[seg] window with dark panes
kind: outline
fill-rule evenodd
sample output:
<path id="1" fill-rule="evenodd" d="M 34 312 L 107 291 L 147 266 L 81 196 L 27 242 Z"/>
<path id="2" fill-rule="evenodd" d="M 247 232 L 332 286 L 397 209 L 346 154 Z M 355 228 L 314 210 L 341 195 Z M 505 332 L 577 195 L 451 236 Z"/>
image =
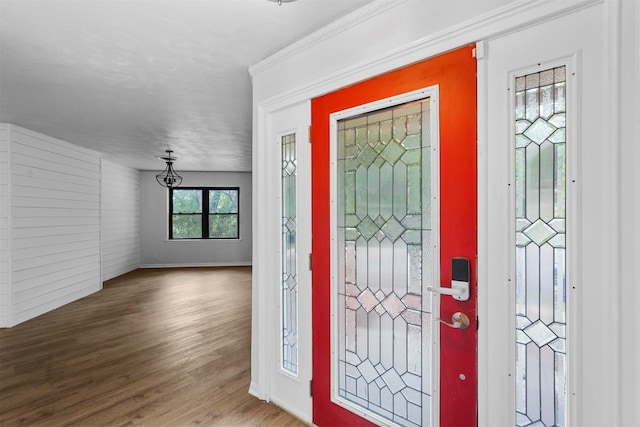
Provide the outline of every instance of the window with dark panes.
<path id="1" fill-rule="evenodd" d="M 200 187 L 170 189 L 169 230 L 169 239 L 239 239 L 239 188 Z"/>

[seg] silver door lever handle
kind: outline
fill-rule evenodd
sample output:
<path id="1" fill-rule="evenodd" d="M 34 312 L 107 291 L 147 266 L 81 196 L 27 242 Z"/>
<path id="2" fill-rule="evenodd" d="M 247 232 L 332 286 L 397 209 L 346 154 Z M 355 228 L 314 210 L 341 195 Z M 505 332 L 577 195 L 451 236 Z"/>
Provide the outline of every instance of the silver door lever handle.
<path id="1" fill-rule="evenodd" d="M 464 282 L 455 280 L 451 280 L 451 288 L 437 287 L 427 287 L 427 290 L 432 292 L 451 296 L 455 299 L 461 301 L 467 301 L 470 295 L 469 288 L 469 282 Z"/>
<path id="2" fill-rule="evenodd" d="M 452 316 L 452 324 L 442 319 L 438 318 L 434 319 L 434 321 L 438 321 L 443 324 L 455 329 L 467 329 L 470 325 L 470 321 L 467 315 L 461 312 L 455 312 Z"/>
<path id="3" fill-rule="evenodd" d="M 431 292 L 447 295 L 456 296 L 460 296 L 464 293 L 462 289 L 451 288 L 437 287 L 427 287 L 427 290 Z"/>

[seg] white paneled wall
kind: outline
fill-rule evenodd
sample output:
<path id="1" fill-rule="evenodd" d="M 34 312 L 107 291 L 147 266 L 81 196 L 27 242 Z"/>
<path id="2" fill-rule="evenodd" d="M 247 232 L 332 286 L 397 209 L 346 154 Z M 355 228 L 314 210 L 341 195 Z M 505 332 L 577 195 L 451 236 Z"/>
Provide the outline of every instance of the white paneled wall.
<path id="1" fill-rule="evenodd" d="M 9 230 L 10 260 L 9 282 L 11 303 L 9 313 L 11 324 L 17 324 L 101 289 L 100 203 L 101 157 L 99 153 L 9 124 L 9 150 L 11 162 L 2 171 L 8 171 L 8 177 L 2 177 L 2 182 L 8 182 L 10 194 Z"/>
<path id="2" fill-rule="evenodd" d="M 11 307 L 10 265 L 9 236 L 9 199 L 10 195 L 9 190 L 9 125 L 0 124 L 0 327 L 5 327 L 12 324 Z"/>
<path id="3" fill-rule="evenodd" d="M 140 213 L 140 204 L 139 189 L 140 185 L 139 172 L 134 169 L 122 166 L 103 160 L 102 165 L 102 272 L 105 281 L 138 268 L 140 261 L 140 243 L 139 235 Z"/>

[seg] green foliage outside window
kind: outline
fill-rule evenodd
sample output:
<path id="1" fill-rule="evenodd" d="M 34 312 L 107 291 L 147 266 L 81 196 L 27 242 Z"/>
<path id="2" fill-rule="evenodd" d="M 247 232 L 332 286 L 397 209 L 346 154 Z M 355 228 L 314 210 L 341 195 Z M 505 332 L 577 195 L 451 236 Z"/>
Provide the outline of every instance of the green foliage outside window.
<path id="1" fill-rule="evenodd" d="M 237 190 L 210 190 L 209 193 L 210 208 L 209 209 L 210 213 L 238 213 L 238 194 Z"/>
<path id="2" fill-rule="evenodd" d="M 239 207 L 238 202 L 239 188 L 209 188 L 204 187 L 200 188 L 175 189 L 171 190 L 170 239 L 239 239 Z"/>
<path id="3" fill-rule="evenodd" d="M 237 237 L 237 230 L 238 226 L 237 221 L 237 215 L 210 215 L 209 224 L 209 236 L 216 236 L 220 238 L 233 238 Z"/>
<path id="4" fill-rule="evenodd" d="M 173 215 L 173 239 L 197 239 L 202 238 L 202 226 L 201 215 Z"/>
<path id="5" fill-rule="evenodd" d="M 173 213 L 202 213 L 202 190 L 183 190 L 177 189 L 173 191 Z"/>

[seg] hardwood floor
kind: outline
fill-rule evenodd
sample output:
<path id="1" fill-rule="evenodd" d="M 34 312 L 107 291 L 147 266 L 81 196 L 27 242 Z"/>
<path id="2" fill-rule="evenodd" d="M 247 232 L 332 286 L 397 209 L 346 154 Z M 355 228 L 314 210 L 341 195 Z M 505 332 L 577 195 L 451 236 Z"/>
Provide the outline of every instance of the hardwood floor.
<path id="1" fill-rule="evenodd" d="M 0 426 L 34 425 L 137 426 L 235 425 L 240 426 L 305 426 L 302 422 L 274 405 L 263 402 L 248 394 L 250 369 L 251 267 L 227 268 L 141 269 L 106 282 L 102 291 L 9 329 L 0 330 Z"/>

